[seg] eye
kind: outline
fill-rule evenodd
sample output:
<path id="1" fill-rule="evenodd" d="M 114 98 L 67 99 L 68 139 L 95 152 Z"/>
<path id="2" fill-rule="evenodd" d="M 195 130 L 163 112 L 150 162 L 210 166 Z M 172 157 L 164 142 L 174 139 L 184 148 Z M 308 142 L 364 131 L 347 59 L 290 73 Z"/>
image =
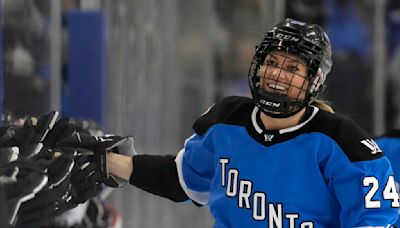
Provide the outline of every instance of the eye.
<path id="1" fill-rule="evenodd" d="M 287 65 L 286 70 L 293 73 L 299 71 L 299 68 L 296 66 L 288 66 Z"/>
<path id="2" fill-rule="evenodd" d="M 266 63 L 268 66 L 277 67 L 278 67 L 278 63 L 273 60 L 270 59 L 266 61 Z"/>

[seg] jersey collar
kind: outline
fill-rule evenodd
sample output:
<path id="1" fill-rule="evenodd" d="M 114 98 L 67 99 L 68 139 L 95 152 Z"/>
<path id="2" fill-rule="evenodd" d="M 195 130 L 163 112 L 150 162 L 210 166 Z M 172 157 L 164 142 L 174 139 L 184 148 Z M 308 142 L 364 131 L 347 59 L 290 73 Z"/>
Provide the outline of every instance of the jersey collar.
<path id="1" fill-rule="evenodd" d="M 272 132 L 280 134 L 283 134 L 296 131 L 296 130 L 300 129 L 309 122 L 313 119 L 320 109 L 314 106 L 310 106 L 311 109 L 312 107 L 312 111 L 310 115 L 304 121 L 299 124 L 295 126 L 275 131 L 267 130 L 264 128 L 259 117 L 260 116 L 260 112 L 259 107 L 255 106 L 252 112 L 251 117 L 251 121 L 253 126 L 255 130 L 258 134 L 261 134 L 265 132 Z"/>

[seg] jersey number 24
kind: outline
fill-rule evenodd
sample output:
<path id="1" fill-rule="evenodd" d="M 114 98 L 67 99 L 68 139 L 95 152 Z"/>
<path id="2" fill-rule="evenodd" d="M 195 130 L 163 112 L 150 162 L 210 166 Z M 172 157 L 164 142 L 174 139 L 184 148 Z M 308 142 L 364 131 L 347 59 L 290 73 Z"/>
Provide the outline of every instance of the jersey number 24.
<path id="1" fill-rule="evenodd" d="M 373 199 L 379 188 L 379 182 L 377 178 L 373 176 L 368 176 L 363 178 L 363 186 L 366 187 L 371 186 L 371 187 L 365 196 L 365 208 L 380 208 L 381 206 L 381 201 L 379 200 L 375 200 Z M 400 207 L 399 196 L 398 191 L 397 193 L 394 177 L 390 175 L 383 191 L 383 199 L 386 200 L 391 200 L 391 207 L 395 208 L 399 208 Z"/>

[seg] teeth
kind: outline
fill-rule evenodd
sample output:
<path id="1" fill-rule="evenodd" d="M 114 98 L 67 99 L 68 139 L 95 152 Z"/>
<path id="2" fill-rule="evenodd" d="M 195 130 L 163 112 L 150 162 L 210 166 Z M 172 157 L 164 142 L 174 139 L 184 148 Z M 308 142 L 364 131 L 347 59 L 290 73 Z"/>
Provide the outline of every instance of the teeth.
<path id="1" fill-rule="evenodd" d="M 269 87 L 275 89 L 284 91 L 287 89 L 285 87 L 275 84 L 268 84 Z"/>

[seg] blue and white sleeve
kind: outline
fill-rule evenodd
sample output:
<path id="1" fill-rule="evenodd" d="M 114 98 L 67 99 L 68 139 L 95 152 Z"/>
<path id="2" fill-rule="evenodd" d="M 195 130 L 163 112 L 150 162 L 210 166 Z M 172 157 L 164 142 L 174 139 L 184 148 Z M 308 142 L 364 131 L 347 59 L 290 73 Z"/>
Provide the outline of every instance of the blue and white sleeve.
<path id="1" fill-rule="evenodd" d="M 398 217 L 399 197 L 395 185 L 392 170 L 386 156 L 375 160 L 355 162 L 344 164 L 339 168 L 331 179 L 330 186 L 338 201 L 341 209 L 340 216 L 342 227 L 389 227 L 395 223 Z"/>
<path id="2" fill-rule="evenodd" d="M 210 184 L 213 178 L 215 170 L 212 142 L 205 137 L 195 134 L 186 140 L 184 148 L 177 155 L 175 160 L 180 184 L 184 191 L 190 199 L 202 205 L 208 205 Z"/>

